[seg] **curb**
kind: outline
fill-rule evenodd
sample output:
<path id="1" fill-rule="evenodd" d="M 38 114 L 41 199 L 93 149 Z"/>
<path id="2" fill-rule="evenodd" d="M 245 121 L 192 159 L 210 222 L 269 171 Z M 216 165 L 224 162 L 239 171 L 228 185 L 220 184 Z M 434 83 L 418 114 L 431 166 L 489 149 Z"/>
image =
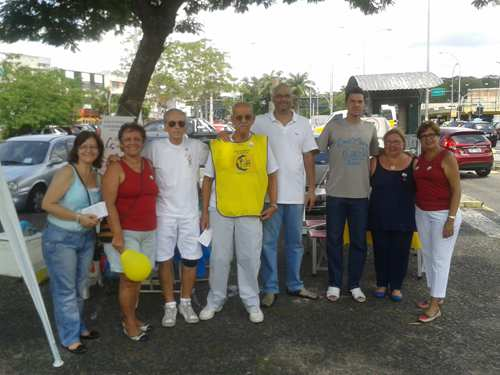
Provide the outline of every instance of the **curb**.
<path id="1" fill-rule="evenodd" d="M 460 205 L 461 208 L 481 208 L 484 206 L 484 202 L 482 201 L 476 200 L 464 194 L 462 194 Z"/>

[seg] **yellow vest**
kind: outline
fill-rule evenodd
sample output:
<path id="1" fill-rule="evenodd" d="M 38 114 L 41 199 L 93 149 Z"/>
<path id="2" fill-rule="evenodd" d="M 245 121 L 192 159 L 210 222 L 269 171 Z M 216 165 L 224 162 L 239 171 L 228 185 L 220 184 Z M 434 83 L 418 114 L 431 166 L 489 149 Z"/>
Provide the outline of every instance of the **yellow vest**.
<path id="1" fill-rule="evenodd" d="M 240 143 L 226 142 L 219 140 L 212 140 L 210 145 L 216 180 L 216 208 L 221 215 L 229 217 L 252 216 L 260 216 L 263 209 L 268 184 L 267 165 L 267 137 L 263 135 L 253 135 L 245 142 Z"/>

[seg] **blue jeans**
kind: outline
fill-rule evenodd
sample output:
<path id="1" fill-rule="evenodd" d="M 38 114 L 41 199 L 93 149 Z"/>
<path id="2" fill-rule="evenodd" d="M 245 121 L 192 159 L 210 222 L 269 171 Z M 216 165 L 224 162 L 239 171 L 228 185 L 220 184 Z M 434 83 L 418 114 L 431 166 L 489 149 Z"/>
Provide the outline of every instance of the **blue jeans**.
<path id="1" fill-rule="evenodd" d="M 327 245 L 329 286 L 341 288 L 343 279 L 343 235 L 346 219 L 348 223 L 350 238 L 348 271 L 349 269 L 348 281 L 349 289 L 358 288 L 365 263 L 367 249 L 366 240 L 366 235 L 368 215 L 368 199 L 360 198 L 340 198 L 327 196 Z"/>
<path id="2" fill-rule="evenodd" d="M 281 225 L 284 224 L 284 234 L 286 261 L 286 286 L 288 290 L 292 292 L 297 291 L 303 288 L 303 283 L 300 277 L 300 271 L 303 254 L 302 236 L 303 204 L 278 204 L 278 209 L 271 218 L 263 222 L 263 245 L 261 259 L 261 277 L 264 293 L 279 293 L 278 270 L 278 244 L 280 233 Z"/>
<path id="3" fill-rule="evenodd" d="M 61 344 L 67 346 L 80 341 L 80 333 L 87 331 L 83 317 L 84 300 L 82 296 L 88 282 L 88 276 L 93 256 L 95 243 L 95 231 L 75 232 L 66 230 L 49 223 L 43 233 L 42 242 L 43 256 L 48 269 L 55 319 Z"/>

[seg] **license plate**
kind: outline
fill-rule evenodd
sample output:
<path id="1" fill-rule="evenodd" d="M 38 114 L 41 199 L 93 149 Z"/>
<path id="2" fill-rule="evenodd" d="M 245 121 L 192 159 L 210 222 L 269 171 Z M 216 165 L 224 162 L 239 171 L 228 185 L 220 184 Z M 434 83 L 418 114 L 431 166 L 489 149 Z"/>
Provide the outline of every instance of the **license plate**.
<path id="1" fill-rule="evenodd" d="M 481 153 L 482 151 L 482 149 L 480 148 L 469 148 L 468 151 L 470 153 Z"/>

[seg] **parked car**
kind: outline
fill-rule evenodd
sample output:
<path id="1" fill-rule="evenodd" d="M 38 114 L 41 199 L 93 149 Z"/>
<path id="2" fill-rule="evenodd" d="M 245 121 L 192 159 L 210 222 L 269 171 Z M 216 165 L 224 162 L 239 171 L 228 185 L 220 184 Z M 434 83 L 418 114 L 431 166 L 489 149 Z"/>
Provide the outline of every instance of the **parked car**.
<path id="1" fill-rule="evenodd" d="M 60 126 L 56 125 L 46 125 L 40 132 L 40 134 L 56 134 L 65 135 L 70 134 L 67 130 Z"/>
<path id="2" fill-rule="evenodd" d="M 440 129 L 440 142 L 441 146 L 453 152 L 457 160 L 460 170 L 474 171 L 480 177 L 484 177 L 488 176 L 492 168 L 494 162 L 491 143 L 486 137 L 484 133 L 480 130 L 470 129 L 462 127 L 445 127 Z"/>
<path id="3" fill-rule="evenodd" d="M 483 121 L 471 121 L 463 124 L 462 127 L 472 129 L 479 130 L 483 132 L 490 141 L 492 145 L 493 148 L 496 147 L 498 136 L 497 132 L 491 123 Z"/>
<path id="4" fill-rule="evenodd" d="M 30 135 L 13 137 L 0 144 L 0 162 L 6 177 L 10 192 L 15 205 L 18 210 L 25 209 L 35 212 L 42 212 L 41 204 L 45 193 L 56 171 L 67 164 L 67 160 L 75 138 L 73 135 L 50 134 L 51 135 Z"/>
<path id="5" fill-rule="evenodd" d="M 497 133 L 497 141 L 499 137 L 500 139 L 500 122 L 494 122 L 492 125 L 495 129 Z"/>
<path id="6" fill-rule="evenodd" d="M 198 118 L 187 118 L 187 125 L 186 133 L 188 137 L 198 139 L 202 141 L 206 142 L 210 139 L 216 138 L 217 134 L 215 128 L 208 123 L 208 121 Z M 163 138 L 169 137 L 168 136 L 164 129 L 164 120 L 155 120 L 145 125 L 145 129 L 148 139 Z"/>

